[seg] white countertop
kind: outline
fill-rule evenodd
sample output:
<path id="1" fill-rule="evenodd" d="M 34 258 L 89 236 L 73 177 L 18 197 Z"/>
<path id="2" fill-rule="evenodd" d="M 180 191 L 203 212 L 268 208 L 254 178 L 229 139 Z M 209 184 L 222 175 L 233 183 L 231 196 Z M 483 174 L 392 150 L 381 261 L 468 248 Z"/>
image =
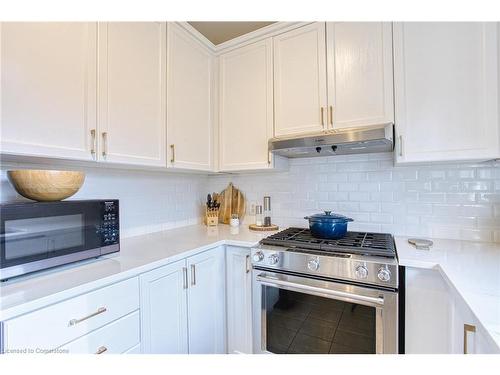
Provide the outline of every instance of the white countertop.
<path id="1" fill-rule="evenodd" d="M 247 247 L 255 245 L 263 238 L 275 232 L 252 232 L 245 225 L 234 229 L 227 225 L 220 225 L 216 227 L 207 227 L 203 225 L 194 225 L 160 232 L 121 239 L 120 253 L 104 256 L 99 258 L 76 263 L 18 278 L 0 284 L 0 320 L 6 320 L 25 313 L 104 286 L 139 274 L 200 252 L 225 244 Z"/>
<path id="2" fill-rule="evenodd" d="M 201 225 L 195 225 L 166 231 L 122 239 L 120 253 L 69 265 L 0 283 L 0 320 L 6 320 L 25 313 L 139 274 L 200 252 L 222 245 L 231 245 L 249 247 L 256 245 L 260 240 L 274 232 L 252 232 L 246 227 L 232 228 L 226 225 L 211 228 Z M 472 311 L 497 343 L 500 347 L 500 244 L 451 240 L 434 240 L 434 245 L 430 251 L 418 250 L 407 242 L 407 237 L 395 237 L 400 265 L 419 268 L 438 269 L 447 281 L 464 299 Z"/>
<path id="3" fill-rule="evenodd" d="M 407 242 L 408 237 L 395 237 L 400 265 L 410 267 L 434 269 L 438 270 L 451 287 L 460 295 L 483 326 L 500 348 L 500 243 L 493 243 L 437 239 L 433 239 L 434 244 L 430 250 L 418 250 Z"/>

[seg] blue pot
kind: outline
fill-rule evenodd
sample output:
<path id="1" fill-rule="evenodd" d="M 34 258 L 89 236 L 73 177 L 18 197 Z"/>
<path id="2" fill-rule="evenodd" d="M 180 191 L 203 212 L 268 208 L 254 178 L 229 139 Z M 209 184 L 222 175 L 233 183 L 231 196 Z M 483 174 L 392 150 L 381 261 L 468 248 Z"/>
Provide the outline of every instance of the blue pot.
<path id="1" fill-rule="evenodd" d="M 337 239 L 341 238 L 345 236 L 347 231 L 348 222 L 353 221 L 353 219 L 344 216 L 330 213 L 332 211 L 324 211 L 324 214 L 317 214 L 310 216 L 304 218 L 309 221 L 309 226 L 312 236 L 323 239 Z"/>

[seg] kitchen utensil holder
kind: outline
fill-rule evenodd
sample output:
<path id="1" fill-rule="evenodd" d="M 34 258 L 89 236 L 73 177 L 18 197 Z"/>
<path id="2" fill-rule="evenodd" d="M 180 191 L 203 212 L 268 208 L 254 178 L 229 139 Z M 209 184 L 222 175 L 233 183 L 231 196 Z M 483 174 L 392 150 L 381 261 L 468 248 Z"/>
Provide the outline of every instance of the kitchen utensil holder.
<path id="1" fill-rule="evenodd" d="M 206 208 L 205 219 L 206 225 L 209 226 L 217 226 L 219 221 L 219 209 L 217 208 Z"/>

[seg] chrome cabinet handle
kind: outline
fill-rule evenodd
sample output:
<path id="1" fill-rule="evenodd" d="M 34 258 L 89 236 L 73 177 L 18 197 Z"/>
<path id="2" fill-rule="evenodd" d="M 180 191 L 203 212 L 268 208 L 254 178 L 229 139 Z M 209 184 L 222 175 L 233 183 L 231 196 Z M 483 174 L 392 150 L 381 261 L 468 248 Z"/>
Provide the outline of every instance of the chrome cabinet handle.
<path id="1" fill-rule="evenodd" d="M 68 326 L 73 326 L 86 320 L 103 313 L 107 311 L 107 308 L 105 307 L 99 307 L 97 311 L 85 317 L 78 319 L 71 319 L 68 324 Z"/>
<path id="2" fill-rule="evenodd" d="M 245 263 L 246 267 L 246 273 L 249 273 L 251 269 L 250 264 L 250 255 L 246 255 Z"/>
<path id="3" fill-rule="evenodd" d="M 106 132 L 102 132 L 103 148 L 102 152 L 102 156 L 105 157 L 107 156 L 107 139 L 108 133 Z"/>
<path id="4" fill-rule="evenodd" d="M 468 342 L 467 335 L 469 332 L 474 333 L 476 332 L 476 327 L 473 325 L 468 324 L 464 324 L 463 346 L 463 352 L 464 354 L 468 354 Z"/>
<path id="5" fill-rule="evenodd" d="M 107 347 L 103 346 L 102 346 L 100 347 L 99 347 L 95 353 L 96 354 L 101 354 L 107 351 L 108 350 Z"/>
<path id="6" fill-rule="evenodd" d="M 399 156 L 402 157 L 403 155 L 403 137 L 401 134 L 399 137 Z"/>
<path id="7" fill-rule="evenodd" d="M 330 105 L 329 108 L 329 123 L 333 128 L 333 106 Z"/>
<path id="8" fill-rule="evenodd" d="M 91 149 L 90 151 L 93 158 L 95 158 L 96 150 L 96 131 L 95 129 L 91 129 L 90 131 L 91 137 Z"/>
<path id="9" fill-rule="evenodd" d="M 170 145 L 172 156 L 170 161 L 172 162 L 170 163 L 174 163 L 175 161 L 175 145 L 173 144 Z"/>
<path id="10" fill-rule="evenodd" d="M 195 265 L 193 264 L 192 263 L 190 267 L 191 269 L 191 285 L 194 286 L 196 285 L 196 274 Z"/>
<path id="11" fill-rule="evenodd" d="M 271 154 L 268 150 L 268 164 L 271 164 Z"/>
<path id="12" fill-rule="evenodd" d="M 183 267 L 183 288 L 186 289 L 188 288 L 188 283 L 187 268 L 185 267 Z"/>
<path id="13" fill-rule="evenodd" d="M 320 109 L 321 121 L 321 125 L 324 126 L 324 107 L 321 107 Z"/>

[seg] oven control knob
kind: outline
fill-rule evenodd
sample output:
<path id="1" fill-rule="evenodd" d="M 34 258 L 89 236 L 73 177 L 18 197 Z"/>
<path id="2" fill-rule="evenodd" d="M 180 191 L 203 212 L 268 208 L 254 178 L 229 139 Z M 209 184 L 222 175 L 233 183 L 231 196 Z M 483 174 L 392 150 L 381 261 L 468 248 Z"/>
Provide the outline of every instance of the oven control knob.
<path id="1" fill-rule="evenodd" d="M 307 265 L 309 270 L 314 271 L 318 270 L 319 268 L 319 259 L 312 259 L 308 261 Z"/>
<path id="2" fill-rule="evenodd" d="M 355 270 L 355 274 L 356 278 L 360 279 L 364 279 L 367 278 L 368 274 L 368 271 L 366 267 L 362 265 L 358 265 Z"/>
<path id="3" fill-rule="evenodd" d="M 258 251 L 254 253 L 253 257 L 253 261 L 255 262 L 259 262 L 263 260 L 264 258 L 264 254 L 260 251 Z"/>
<path id="4" fill-rule="evenodd" d="M 380 268 L 377 275 L 380 281 L 386 282 L 390 280 L 391 276 L 391 272 L 386 268 Z"/>
<path id="5" fill-rule="evenodd" d="M 279 258 L 277 254 L 273 254 L 268 257 L 268 264 L 270 265 L 274 265 L 278 263 L 279 259 Z"/>

